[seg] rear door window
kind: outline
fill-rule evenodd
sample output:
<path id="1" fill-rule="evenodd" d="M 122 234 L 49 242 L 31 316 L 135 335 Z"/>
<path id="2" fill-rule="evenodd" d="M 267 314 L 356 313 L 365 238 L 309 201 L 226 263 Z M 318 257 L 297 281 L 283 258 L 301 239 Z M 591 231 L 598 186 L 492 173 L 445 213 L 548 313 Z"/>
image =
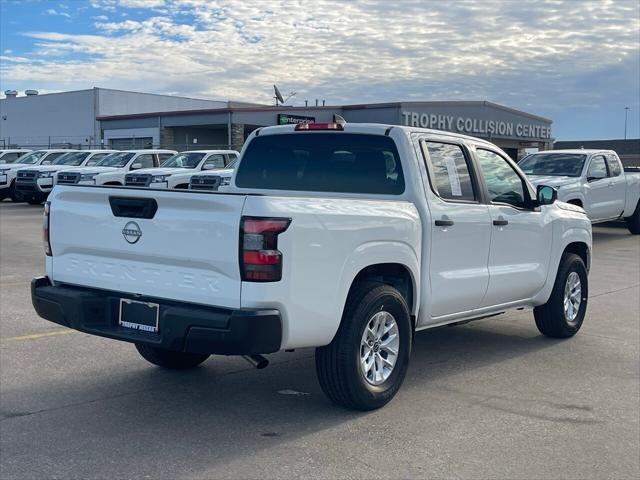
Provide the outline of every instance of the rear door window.
<path id="1" fill-rule="evenodd" d="M 289 134 L 267 135 L 254 138 L 248 146 L 240 163 L 236 179 L 236 186 L 243 188 L 302 191 L 400 195 L 405 191 L 405 183 L 400 159 L 395 143 L 390 137 L 379 135 L 355 134 L 338 132 L 316 133 L 296 133 Z"/>
<path id="2" fill-rule="evenodd" d="M 473 201 L 477 200 L 468 163 L 461 146 L 453 144 L 434 142 L 423 142 L 423 152 L 427 161 L 432 187 L 436 194 L 446 200 L 461 201 Z"/>

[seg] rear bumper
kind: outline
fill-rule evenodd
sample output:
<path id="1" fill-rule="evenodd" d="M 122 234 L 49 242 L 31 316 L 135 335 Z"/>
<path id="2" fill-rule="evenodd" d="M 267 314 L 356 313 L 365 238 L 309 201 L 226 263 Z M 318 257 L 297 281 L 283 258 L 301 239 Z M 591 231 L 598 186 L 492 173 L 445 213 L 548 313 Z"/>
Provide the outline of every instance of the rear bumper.
<path id="1" fill-rule="evenodd" d="M 211 354 L 238 355 L 273 353 L 281 349 L 282 331 L 280 313 L 276 310 L 236 310 L 201 306 L 152 298 L 136 298 L 134 299 L 160 303 L 159 334 L 129 329 L 118 325 L 118 317 L 120 298 L 133 298 L 130 294 L 63 285 L 53 286 L 47 277 L 35 277 L 31 283 L 32 303 L 39 316 L 55 323 L 87 333 L 123 341 L 147 344 L 176 351 Z"/>

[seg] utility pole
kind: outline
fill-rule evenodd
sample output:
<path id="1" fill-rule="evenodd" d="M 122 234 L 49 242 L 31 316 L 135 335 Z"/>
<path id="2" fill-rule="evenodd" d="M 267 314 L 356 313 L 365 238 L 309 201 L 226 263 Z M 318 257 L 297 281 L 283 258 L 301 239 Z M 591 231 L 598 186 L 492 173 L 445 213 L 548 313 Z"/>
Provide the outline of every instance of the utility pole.
<path id="1" fill-rule="evenodd" d="M 628 112 L 630 108 L 627 105 L 625 108 L 625 115 L 624 134 L 624 138 L 626 141 L 627 137 L 627 120 Z"/>

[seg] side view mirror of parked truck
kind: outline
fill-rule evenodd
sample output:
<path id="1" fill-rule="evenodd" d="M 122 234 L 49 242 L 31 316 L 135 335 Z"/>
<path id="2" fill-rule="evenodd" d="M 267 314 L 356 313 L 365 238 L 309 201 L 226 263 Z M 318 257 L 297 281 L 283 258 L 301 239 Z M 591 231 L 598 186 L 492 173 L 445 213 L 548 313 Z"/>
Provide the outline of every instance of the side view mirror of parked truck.
<path id="1" fill-rule="evenodd" d="M 542 185 L 537 186 L 537 201 L 539 205 L 549 205 L 554 203 L 557 199 L 557 190 L 550 186 Z"/>

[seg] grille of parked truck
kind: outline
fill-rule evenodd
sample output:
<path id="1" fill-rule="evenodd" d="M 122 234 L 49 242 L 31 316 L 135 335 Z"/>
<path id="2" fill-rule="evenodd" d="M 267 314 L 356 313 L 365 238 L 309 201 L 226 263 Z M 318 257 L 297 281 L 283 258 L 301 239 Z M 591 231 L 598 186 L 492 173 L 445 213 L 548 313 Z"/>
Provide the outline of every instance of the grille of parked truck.
<path id="1" fill-rule="evenodd" d="M 21 156 L 14 162 L 7 164 L 0 164 L 0 201 L 8 197 L 15 201 L 22 201 L 22 197 L 16 188 L 16 182 L 18 171 L 28 167 L 52 164 L 57 158 L 70 152 L 74 152 L 77 150 L 61 149 L 47 149 L 45 150 L 37 150 Z M 32 174 L 30 173 L 24 176 L 30 178 Z"/>
<path id="2" fill-rule="evenodd" d="M 239 153 L 232 150 L 203 150 L 199 151 L 187 151 L 176 154 L 170 158 L 158 168 L 142 169 L 125 175 L 125 186 L 145 187 L 159 189 L 187 189 L 192 176 L 205 171 L 219 171 L 226 168 L 237 159 Z"/>
<path id="3" fill-rule="evenodd" d="M 611 150 L 556 150 L 539 152 L 527 156 L 520 161 L 519 165 L 534 185 L 549 185 L 558 189 L 558 199 L 584 208 L 592 224 L 624 219 L 631 233 L 640 235 L 640 172 L 634 169 L 624 169 L 617 154 Z"/>
<path id="4" fill-rule="evenodd" d="M 216 192 L 56 186 L 45 206 L 44 235 L 47 274 L 32 281 L 32 301 L 40 317 L 83 332 L 132 343 L 147 361 L 168 368 L 193 368 L 213 354 L 245 356 L 260 368 L 267 363 L 264 355 L 282 350 L 316 347 L 316 369 L 320 385 L 331 400 L 349 408 L 367 410 L 382 407 L 396 395 L 407 373 L 414 332 L 499 314 L 507 310 L 531 307 L 538 330 L 548 337 L 567 338 L 577 333 L 584 321 L 588 298 L 588 273 L 592 248 L 591 223 L 581 207 L 556 201 L 556 191 L 547 185 L 534 188 L 520 168 L 500 149 L 486 141 L 447 132 L 376 124 L 315 123 L 262 128 L 252 133 L 244 147 L 226 192 Z"/>

